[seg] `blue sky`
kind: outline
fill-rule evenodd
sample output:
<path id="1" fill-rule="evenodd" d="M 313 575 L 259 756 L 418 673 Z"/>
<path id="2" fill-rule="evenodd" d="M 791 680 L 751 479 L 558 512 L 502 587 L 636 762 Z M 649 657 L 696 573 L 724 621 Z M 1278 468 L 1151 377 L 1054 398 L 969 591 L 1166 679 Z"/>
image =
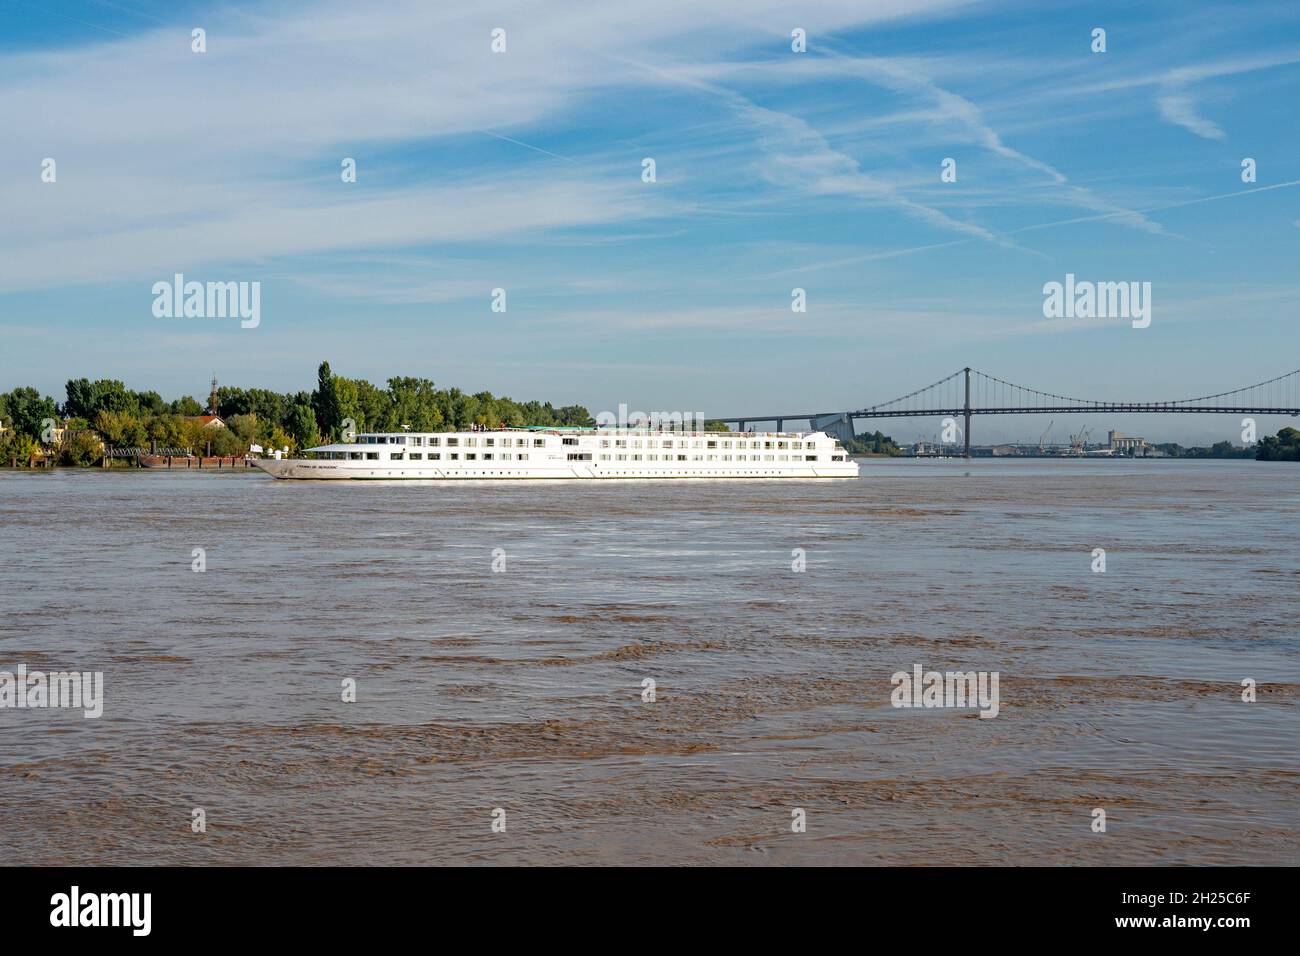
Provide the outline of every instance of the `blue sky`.
<path id="1" fill-rule="evenodd" d="M 288 390 L 311 388 L 321 358 L 348 376 L 419 375 L 462 388 L 589 406 L 734 413 L 858 407 L 894 397 L 966 365 L 1027 385 L 1100 399 L 1173 399 L 1248 384 L 1300 366 L 1296 331 L 1300 185 L 1300 10 L 1295 4 L 842 2 L 470 3 L 152 3 L 140 0 L 41 3 L 18 0 L 0 9 L 0 389 L 29 383 L 61 398 L 68 377 L 112 377 L 171 396 L 204 393 L 208 379 Z M 230 320 L 154 318 L 151 285 L 179 272 L 199 281 L 260 281 L 263 319 L 255 330 Z M 1043 318 L 1043 285 L 1068 274 L 1097 281 L 1151 281 L 1153 322 Z M 1166 441 L 1237 438 L 1238 422 L 1188 416 L 1088 421 Z M 982 419 L 975 439 L 1034 438 L 1046 424 L 1039 419 Z M 884 427 L 907 441 L 936 426 L 905 420 Z M 357 183 L 340 181 L 341 158 L 357 159 Z M 207 53 L 190 52 L 192 28 L 207 30 Z M 507 289 L 507 313 L 490 311 L 492 288 Z M 791 52 L 792 28 L 807 30 L 808 52 Z M 792 288 L 806 289 L 808 312 L 790 311 Z M 43 158 L 57 160 L 57 183 L 40 182 Z M 506 29 L 507 53 L 490 51 L 492 28 Z M 1107 52 L 1090 52 L 1093 28 L 1107 30 Z M 1241 182 L 1242 158 L 1257 161 L 1257 183 Z M 957 182 L 940 182 L 940 162 L 956 159 Z M 641 182 L 643 157 L 656 159 L 657 182 Z"/>

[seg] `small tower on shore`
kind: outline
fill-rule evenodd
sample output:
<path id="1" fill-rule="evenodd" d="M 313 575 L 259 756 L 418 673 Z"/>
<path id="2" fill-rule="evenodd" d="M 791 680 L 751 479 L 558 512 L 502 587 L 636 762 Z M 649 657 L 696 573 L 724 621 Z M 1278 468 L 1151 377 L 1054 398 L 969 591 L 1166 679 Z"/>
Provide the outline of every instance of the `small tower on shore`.
<path id="1" fill-rule="evenodd" d="M 209 399 L 208 415 L 219 415 L 218 380 L 214 371 L 211 383 L 211 389 Z"/>

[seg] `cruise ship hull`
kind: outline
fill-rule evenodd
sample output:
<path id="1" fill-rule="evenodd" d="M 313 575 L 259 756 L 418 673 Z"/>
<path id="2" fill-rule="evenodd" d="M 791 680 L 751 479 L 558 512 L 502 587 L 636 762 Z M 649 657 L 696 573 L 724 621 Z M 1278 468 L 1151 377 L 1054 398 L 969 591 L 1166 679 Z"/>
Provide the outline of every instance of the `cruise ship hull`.
<path id="1" fill-rule="evenodd" d="M 854 478 L 858 476 L 857 462 L 845 462 L 848 467 L 834 470 L 828 467 L 745 471 L 714 469 L 685 470 L 668 473 L 661 472 L 603 469 L 596 467 L 457 469 L 427 467 L 418 469 L 348 467 L 345 463 L 325 462 L 303 459 L 261 460 L 251 462 L 255 467 L 280 480 L 346 480 L 367 481 L 404 480 L 535 480 L 764 479 L 799 478 L 807 479 Z"/>
<path id="2" fill-rule="evenodd" d="M 437 433 L 378 433 L 357 435 L 355 440 L 306 449 L 316 457 L 259 459 L 252 464 L 279 480 L 451 481 L 470 480 L 583 480 L 800 479 L 857 478 L 859 468 L 835 439 L 822 432 L 655 432 L 621 429 L 492 429 Z"/>

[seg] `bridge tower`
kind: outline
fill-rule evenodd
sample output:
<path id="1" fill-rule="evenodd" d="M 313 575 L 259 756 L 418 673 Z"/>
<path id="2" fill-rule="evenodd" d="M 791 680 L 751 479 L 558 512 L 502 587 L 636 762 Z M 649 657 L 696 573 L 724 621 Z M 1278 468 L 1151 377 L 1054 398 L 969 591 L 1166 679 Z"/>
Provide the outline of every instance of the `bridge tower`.
<path id="1" fill-rule="evenodd" d="M 968 461 L 971 457 L 971 438 L 970 434 L 971 414 L 970 398 L 971 376 L 971 368 L 966 366 L 964 370 L 965 376 L 964 430 L 964 456 Z"/>

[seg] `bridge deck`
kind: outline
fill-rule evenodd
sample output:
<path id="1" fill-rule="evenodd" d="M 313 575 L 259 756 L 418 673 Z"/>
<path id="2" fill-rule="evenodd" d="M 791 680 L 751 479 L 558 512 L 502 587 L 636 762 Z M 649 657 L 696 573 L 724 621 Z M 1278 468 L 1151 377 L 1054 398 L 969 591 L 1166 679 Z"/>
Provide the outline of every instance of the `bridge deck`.
<path id="1" fill-rule="evenodd" d="M 958 406 L 916 409 L 867 409 L 844 412 L 792 413 L 776 415 L 708 416 L 708 420 L 726 423 L 743 422 L 793 421 L 846 416 L 852 418 L 873 418 L 930 417 L 990 414 L 1021 414 L 1122 413 L 1182 414 L 1189 413 L 1212 414 L 1300 415 L 1300 408 L 1269 406 L 1199 406 L 1146 403 L 1117 403 L 1110 404 L 1083 405 L 970 407 Z"/>

